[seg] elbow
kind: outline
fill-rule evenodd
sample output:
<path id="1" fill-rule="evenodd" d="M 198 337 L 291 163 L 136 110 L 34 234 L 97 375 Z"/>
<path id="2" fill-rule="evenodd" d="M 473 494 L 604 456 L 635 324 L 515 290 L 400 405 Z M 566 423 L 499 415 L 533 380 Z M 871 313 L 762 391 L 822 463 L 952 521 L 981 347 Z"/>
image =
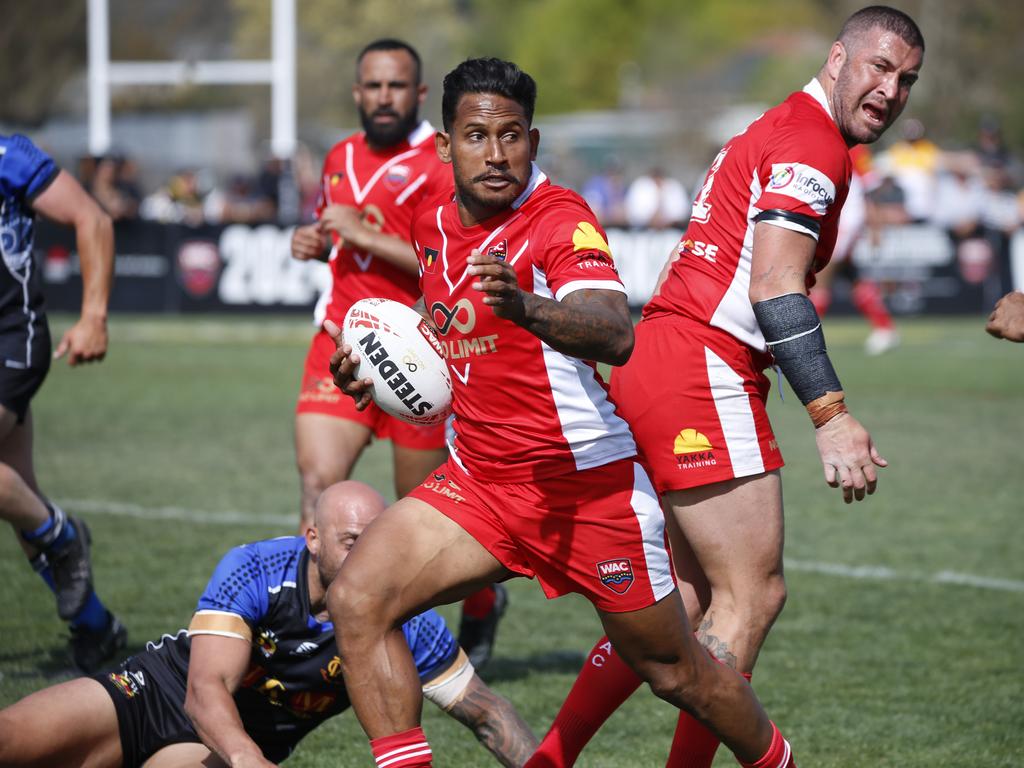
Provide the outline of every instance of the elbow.
<path id="1" fill-rule="evenodd" d="M 633 327 L 630 322 L 621 332 L 614 334 L 610 342 L 606 357 L 601 361 L 613 366 L 622 366 L 628 361 L 634 348 L 635 340 L 635 336 Z"/>

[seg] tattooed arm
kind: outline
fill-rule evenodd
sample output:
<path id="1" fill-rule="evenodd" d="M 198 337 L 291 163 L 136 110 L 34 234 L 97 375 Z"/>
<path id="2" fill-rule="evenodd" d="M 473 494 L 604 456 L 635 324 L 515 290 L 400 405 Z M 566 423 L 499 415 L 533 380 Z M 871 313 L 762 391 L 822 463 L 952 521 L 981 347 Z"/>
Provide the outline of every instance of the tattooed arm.
<path id="1" fill-rule="evenodd" d="M 445 710 L 448 714 L 471 729 L 482 744 L 507 768 L 521 768 L 536 749 L 538 742 L 536 737 L 511 704 L 488 687 L 475 673 L 460 699 Z"/>
<path id="2" fill-rule="evenodd" d="M 477 278 L 473 288 L 484 293 L 483 303 L 491 306 L 497 315 L 521 326 L 535 335 L 554 349 L 568 356 L 616 365 L 623 365 L 631 354 L 634 341 L 633 327 L 625 294 L 613 290 L 583 289 L 572 292 L 559 301 L 525 292 L 519 288 L 514 269 L 503 261 L 475 251 L 469 258 L 469 274 Z"/>

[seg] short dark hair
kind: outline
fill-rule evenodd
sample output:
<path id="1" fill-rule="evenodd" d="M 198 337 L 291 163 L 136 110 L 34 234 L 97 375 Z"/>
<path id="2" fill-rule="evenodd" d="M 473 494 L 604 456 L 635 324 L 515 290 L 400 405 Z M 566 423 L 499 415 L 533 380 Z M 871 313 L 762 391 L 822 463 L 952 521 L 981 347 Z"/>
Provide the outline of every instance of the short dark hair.
<path id="1" fill-rule="evenodd" d="M 515 101 L 523 107 L 528 125 L 532 125 L 537 90 L 535 80 L 513 63 L 492 57 L 467 59 L 446 75 L 443 82 L 442 119 L 445 132 L 450 131 L 459 101 L 465 93 L 488 93 L 500 95 Z"/>
<path id="2" fill-rule="evenodd" d="M 394 51 L 399 50 L 406 51 L 413 59 L 415 66 L 415 84 L 419 85 L 421 81 L 422 62 L 418 52 L 409 44 L 401 40 L 393 38 L 381 38 L 366 45 L 359 54 L 356 61 L 356 81 L 359 82 L 359 69 L 364 58 L 368 53 L 380 51 Z"/>
<path id="3" fill-rule="evenodd" d="M 910 16 L 903 12 L 887 6 L 876 5 L 866 7 L 856 12 L 847 19 L 840 32 L 838 40 L 848 46 L 850 40 L 876 27 L 897 35 L 912 48 L 920 48 L 923 52 L 925 48 L 924 38 L 918 26 Z"/>

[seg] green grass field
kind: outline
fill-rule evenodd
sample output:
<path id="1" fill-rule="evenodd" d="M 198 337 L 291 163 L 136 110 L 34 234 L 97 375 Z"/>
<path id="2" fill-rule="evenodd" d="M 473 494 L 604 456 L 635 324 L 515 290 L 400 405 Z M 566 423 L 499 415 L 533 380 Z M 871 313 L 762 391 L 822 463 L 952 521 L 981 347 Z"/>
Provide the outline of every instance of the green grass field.
<path id="1" fill-rule="evenodd" d="M 773 390 L 770 410 L 785 456 L 789 601 L 762 654 L 754 683 L 772 717 L 783 727 L 804 767 L 1024 766 L 1024 347 L 990 339 L 981 319 L 904 321 L 902 348 L 882 358 L 866 358 L 860 348 L 867 329 L 857 320 L 832 320 L 826 332 L 852 411 L 869 427 L 892 466 L 883 472 L 877 496 L 849 508 L 823 482 L 808 419 L 790 392 L 782 404 Z M 93 529 L 96 579 L 100 594 L 130 628 L 132 649 L 187 624 L 192 608 L 219 556 L 236 543 L 294 532 L 298 492 L 292 445 L 292 406 L 310 327 L 304 319 L 161 319 L 118 317 L 112 321 L 111 352 L 105 364 L 75 371 L 57 363 L 35 404 L 37 470 L 42 487 L 57 501 L 86 518 Z M 539 735 L 547 728 L 600 629 L 588 604 L 574 596 L 548 603 L 536 585 L 519 579 L 510 585 L 511 603 L 486 680 L 517 706 Z M 0 620 L 0 706 L 71 675 L 65 657 L 65 632 L 46 587 L 30 572 L 12 536 L 0 536 L 0 577 L 8 590 Z M 663 766 L 675 721 L 674 711 L 642 689 L 613 717 L 581 757 L 580 766 Z M 313 733 L 287 764 L 295 767 L 371 765 L 369 749 L 351 713 Z M 424 723 L 440 766 L 489 765 L 489 757 L 467 731 L 428 705 Z M 375 444 L 358 465 L 357 476 L 390 493 L 389 446 Z M 716 766 L 736 764 L 721 751 Z M 53 323 L 59 333 L 69 320 L 62 316 Z"/>

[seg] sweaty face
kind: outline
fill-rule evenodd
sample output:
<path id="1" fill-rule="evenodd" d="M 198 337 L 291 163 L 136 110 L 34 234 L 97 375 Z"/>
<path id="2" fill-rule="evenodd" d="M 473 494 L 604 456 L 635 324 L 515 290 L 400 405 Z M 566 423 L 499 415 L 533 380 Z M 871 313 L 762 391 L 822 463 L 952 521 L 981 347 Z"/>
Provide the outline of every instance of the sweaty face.
<path id="1" fill-rule="evenodd" d="M 508 209 L 529 183 L 532 162 L 535 157 L 539 135 L 535 130 L 531 130 L 522 105 L 504 96 L 486 93 L 464 94 L 458 103 L 453 124 L 448 135 L 442 134 L 442 144 L 446 144 L 447 158 L 442 148 L 442 159 L 449 159 L 453 165 L 453 173 L 461 207 L 477 222 Z"/>
<path id="2" fill-rule="evenodd" d="M 903 111 L 923 60 L 923 50 L 912 47 L 896 34 L 876 28 L 866 32 L 845 46 L 846 56 L 838 71 L 832 94 L 832 106 L 836 121 L 848 144 L 875 142 Z"/>
<path id="3" fill-rule="evenodd" d="M 353 516 L 338 524 L 330 524 L 319 528 L 320 546 L 317 555 L 316 566 L 322 586 L 326 590 L 340 570 L 345 559 L 365 526 L 364 522 Z"/>
<path id="4" fill-rule="evenodd" d="M 353 87 L 353 96 L 359 112 L 362 126 L 372 147 L 382 148 L 391 147 L 405 139 L 418 123 L 418 108 L 425 95 L 425 87 L 416 83 L 416 63 L 407 51 L 399 49 L 391 51 L 373 51 L 366 54 L 359 65 L 359 80 Z"/>

